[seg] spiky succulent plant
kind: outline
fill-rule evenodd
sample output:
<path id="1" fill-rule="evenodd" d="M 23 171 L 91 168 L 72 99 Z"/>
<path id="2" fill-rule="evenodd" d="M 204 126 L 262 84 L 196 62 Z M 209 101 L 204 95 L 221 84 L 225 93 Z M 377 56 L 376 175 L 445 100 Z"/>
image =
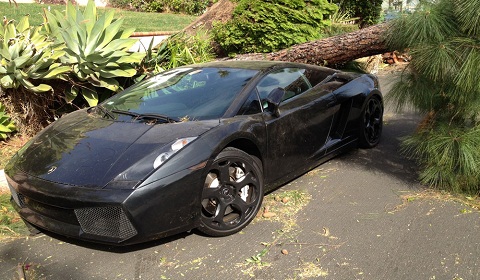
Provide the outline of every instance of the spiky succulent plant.
<path id="1" fill-rule="evenodd" d="M 146 54 L 143 53 L 128 52 L 137 40 L 129 38 L 135 29 L 120 29 L 124 19 L 115 19 L 113 10 L 108 11 L 98 16 L 94 1 L 90 0 L 82 13 L 79 7 L 67 2 L 65 14 L 58 11 L 50 12 L 45 10 L 45 25 L 49 36 L 64 44 L 65 55 L 60 58 L 62 64 L 71 67 L 71 77 L 73 81 L 72 89 L 67 95 L 67 100 L 71 101 L 80 93 L 90 105 L 97 105 L 98 99 L 97 88 L 105 88 L 115 92 L 121 88 L 116 77 L 131 77 L 136 74 L 135 63 L 139 63 Z"/>
<path id="2" fill-rule="evenodd" d="M 29 23 L 28 16 L 24 16 L 15 26 L 15 20 L 10 20 L 5 24 L 0 26 L 0 86 L 7 89 L 12 88 L 16 89 L 22 86 L 29 91 L 36 92 L 45 92 L 53 89 L 50 85 L 39 82 L 38 80 L 56 79 L 61 78 L 64 73 L 70 71 L 69 67 L 63 66 L 57 62 L 58 58 L 65 54 L 61 47 L 50 40 L 39 32 L 43 27 L 31 27 Z"/>
<path id="3" fill-rule="evenodd" d="M 15 126 L 8 115 L 7 114 L 5 110 L 5 106 L 1 103 L 0 104 L 0 140 L 5 140 L 9 135 L 11 133 L 15 131 Z"/>

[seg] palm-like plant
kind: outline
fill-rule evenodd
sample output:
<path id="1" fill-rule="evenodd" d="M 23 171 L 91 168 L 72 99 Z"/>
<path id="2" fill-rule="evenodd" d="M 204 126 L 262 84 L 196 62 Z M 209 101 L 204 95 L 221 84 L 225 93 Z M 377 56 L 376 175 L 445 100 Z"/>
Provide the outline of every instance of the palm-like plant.
<path id="1" fill-rule="evenodd" d="M 387 42 L 391 48 L 402 50 L 408 49 L 413 57 L 408 69 L 391 92 L 390 97 L 400 109 L 410 105 L 426 116 L 415 133 L 404 142 L 404 151 L 420 163 L 422 170 L 420 175 L 423 183 L 444 189 L 477 193 L 480 191 L 480 150 L 477 145 L 480 141 L 480 84 L 477 77 L 480 72 L 480 0 L 440 0 L 432 3 L 424 2 L 421 8 L 413 14 L 393 21 L 388 33 Z"/>

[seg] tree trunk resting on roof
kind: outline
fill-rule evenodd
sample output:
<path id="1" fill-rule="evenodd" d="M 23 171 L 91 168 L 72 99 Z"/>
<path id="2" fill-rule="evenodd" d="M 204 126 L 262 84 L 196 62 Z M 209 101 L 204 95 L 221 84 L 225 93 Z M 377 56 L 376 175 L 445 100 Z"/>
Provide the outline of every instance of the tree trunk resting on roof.
<path id="1" fill-rule="evenodd" d="M 349 33 L 314 41 L 296 45 L 284 50 L 266 54 L 245 54 L 236 56 L 234 59 L 239 60 L 278 60 L 328 66 L 333 66 L 351 61 L 358 58 L 380 54 L 390 51 L 387 48 L 383 39 L 383 33 L 388 27 L 388 23 L 384 23 L 362 29 Z M 205 14 L 200 17 L 194 22 L 183 30 L 188 34 L 195 34 L 196 30 L 202 29 L 207 30 L 211 29 L 214 21 L 219 21 L 224 22 L 231 19 L 236 3 L 229 0 L 220 0 L 209 8 Z M 216 45 L 217 52 L 221 52 Z"/>
<path id="2" fill-rule="evenodd" d="M 276 52 L 265 54 L 249 54 L 237 55 L 233 60 L 277 60 L 327 66 L 332 66 L 344 63 L 363 57 L 384 53 L 389 51 L 384 42 L 383 33 L 388 27 L 388 23 L 382 23 L 352 32 L 301 44 L 295 45 L 287 49 Z"/>

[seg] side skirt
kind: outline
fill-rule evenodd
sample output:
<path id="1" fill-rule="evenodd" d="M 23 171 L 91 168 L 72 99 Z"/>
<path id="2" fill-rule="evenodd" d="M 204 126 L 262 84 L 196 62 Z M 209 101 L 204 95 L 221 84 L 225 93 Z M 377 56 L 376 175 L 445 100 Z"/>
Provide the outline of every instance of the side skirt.
<path id="1" fill-rule="evenodd" d="M 266 194 L 303 175 L 322 164 L 337 156 L 338 155 L 357 147 L 358 145 L 358 139 L 353 139 L 334 149 L 330 151 L 320 159 L 313 164 L 312 165 L 308 165 L 304 167 L 299 169 L 298 171 L 292 172 L 288 174 L 276 181 L 265 185 L 265 192 Z"/>

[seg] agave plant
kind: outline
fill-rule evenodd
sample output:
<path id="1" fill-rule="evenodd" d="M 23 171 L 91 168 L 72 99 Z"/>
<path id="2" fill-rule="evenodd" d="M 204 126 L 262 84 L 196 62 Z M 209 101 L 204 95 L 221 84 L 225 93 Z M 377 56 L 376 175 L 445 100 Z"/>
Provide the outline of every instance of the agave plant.
<path id="1" fill-rule="evenodd" d="M 21 86 L 30 91 L 37 92 L 45 92 L 53 89 L 50 85 L 39 83 L 31 83 L 35 80 L 42 80 L 62 78 L 63 73 L 70 71 L 69 67 L 62 66 L 57 62 L 58 58 L 66 54 L 59 46 L 48 40 L 46 36 L 40 34 L 41 27 L 31 27 L 29 23 L 28 16 L 24 16 L 15 26 L 15 21 L 11 20 L 5 24 L 0 26 L 0 86 L 4 88 L 17 88 Z"/>
<path id="2" fill-rule="evenodd" d="M 11 133 L 15 131 L 15 127 L 13 123 L 5 111 L 5 106 L 3 106 L 4 105 L 0 103 L 0 140 L 5 140 L 8 136 Z"/>
<path id="3" fill-rule="evenodd" d="M 61 59 L 62 64 L 71 67 L 72 71 L 73 84 L 71 92 L 67 93 L 67 101 L 71 102 L 80 93 L 91 106 L 96 105 L 98 100 L 97 88 L 105 88 L 114 92 L 118 91 L 121 87 L 115 77 L 131 77 L 136 74 L 135 63 L 139 63 L 145 55 L 144 53 L 132 53 L 128 51 L 137 40 L 128 38 L 135 29 L 120 29 L 124 19 L 114 19 L 114 11 L 107 11 L 103 15 L 98 16 L 94 1 L 90 0 L 82 13 L 78 7 L 68 2 L 64 14 L 58 11 L 51 12 L 45 11 L 44 17 L 46 29 L 49 35 L 64 44 L 66 54 Z"/>

